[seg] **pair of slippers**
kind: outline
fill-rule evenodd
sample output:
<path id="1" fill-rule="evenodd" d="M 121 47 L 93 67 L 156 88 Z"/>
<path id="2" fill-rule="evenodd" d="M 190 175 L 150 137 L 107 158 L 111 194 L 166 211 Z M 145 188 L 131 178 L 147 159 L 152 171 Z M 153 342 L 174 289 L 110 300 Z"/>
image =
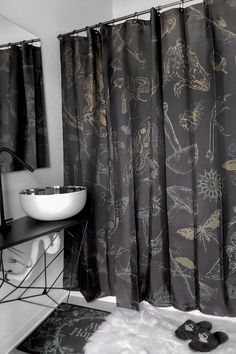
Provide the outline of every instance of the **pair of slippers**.
<path id="1" fill-rule="evenodd" d="M 216 348 L 221 344 L 225 343 L 228 339 L 228 335 L 223 332 L 219 332 L 211 333 L 212 326 L 210 322 L 206 321 L 201 321 L 203 322 L 196 323 L 190 320 L 188 320 L 176 329 L 175 333 L 177 337 L 183 340 L 190 340 L 189 345 L 190 348 L 196 351 L 203 352 L 208 352 Z"/>

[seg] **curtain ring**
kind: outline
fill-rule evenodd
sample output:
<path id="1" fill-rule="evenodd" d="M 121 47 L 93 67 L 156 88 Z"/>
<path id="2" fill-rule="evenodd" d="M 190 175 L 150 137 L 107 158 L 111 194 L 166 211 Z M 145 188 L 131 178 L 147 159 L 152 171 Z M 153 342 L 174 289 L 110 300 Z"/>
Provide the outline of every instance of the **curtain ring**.
<path id="1" fill-rule="evenodd" d="M 112 22 L 112 27 L 116 26 L 115 25 L 115 19 L 113 17 Z"/>
<path id="2" fill-rule="evenodd" d="M 181 0 L 180 6 L 180 10 L 183 11 L 184 11 L 184 0 Z"/>
<path id="3" fill-rule="evenodd" d="M 134 14 L 134 20 L 137 21 L 138 19 L 138 13 L 136 11 Z"/>
<path id="4" fill-rule="evenodd" d="M 161 6 L 159 5 L 158 4 L 157 9 L 158 16 L 161 16 Z"/>

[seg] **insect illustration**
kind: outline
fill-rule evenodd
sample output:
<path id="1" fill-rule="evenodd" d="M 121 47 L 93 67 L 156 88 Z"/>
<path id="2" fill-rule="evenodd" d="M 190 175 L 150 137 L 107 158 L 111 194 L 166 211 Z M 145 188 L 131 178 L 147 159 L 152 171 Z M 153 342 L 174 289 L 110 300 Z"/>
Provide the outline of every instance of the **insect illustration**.
<path id="1" fill-rule="evenodd" d="M 225 253 L 226 267 L 228 275 L 229 275 L 233 274 L 236 270 L 236 232 L 234 232 L 231 236 L 231 244 L 225 247 Z"/>
<path id="2" fill-rule="evenodd" d="M 223 17 L 222 16 L 217 20 L 213 20 L 205 16 L 203 12 L 196 9 L 197 8 L 191 7 L 191 12 L 189 12 L 188 20 L 186 21 L 190 24 L 191 23 L 191 19 L 204 20 L 204 25 L 202 28 L 201 32 L 203 33 L 209 30 L 211 30 L 212 26 L 213 26 L 218 30 L 222 37 L 223 41 L 227 44 L 231 42 L 236 39 L 236 34 L 231 31 L 227 28 L 227 24 Z"/>
<path id="3" fill-rule="evenodd" d="M 147 118 L 138 128 L 134 136 L 133 146 L 128 148 L 128 160 L 125 166 L 123 174 L 123 180 L 125 184 L 129 184 L 132 179 L 132 175 L 138 176 L 136 175 L 141 175 L 149 164 L 150 156 L 150 137 L 151 129 L 150 118 Z"/>
<path id="4" fill-rule="evenodd" d="M 145 102 L 148 100 L 148 96 L 150 93 L 150 82 L 148 78 L 144 77 L 131 77 L 128 82 L 128 85 L 123 92 L 121 96 L 122 105 L 121 109 L 122 113 L 123 114 L 127 113 L 129 105 L 132 100 L 136 102 L 138 101 Z"/>
<path id="5" fill-rule="evenodd" d="M 225 131 L 224 127 L 215 119 L 218 115 L 226 110 L 229 110 L 230 108 L 227 101 L 231 94 L 227 94 L 225 95 L 217 98 L 214 105 L 213 105 L 209 122 L 209 140 L 208 149 L 206 153 L 206 158 L 210 158 L 209 159 L 211 163 L 214 159 L 215 151 L 215 135 L 216 131 L 215 130 L 217 129 L 219 133 L 226 137 L 230 136 L 232 134 L 226 134 Z"/>
<path id="6" fill-rule="evenodd" d="M 226 74 L 227 74 L 226 66 L 227 64 L 226 58 L 223 57 L 215 51 L 211 53 L 210 57 L 210 61 L 212 65 L 214 70 L 218 72 L 220 72 L 220 71 Z"/>
<path id="7" fill-rule="evenodd" d="M 166 158 L 166 165 L 174 172 L 180 174 L 185 174 L 191 172 L 196 165 L 198 161 L 199 154 L 198 149 L 198 145 L 196 143 L 183 147 L 181 146 L 176 134 L 171 120 L 168 114 L 168 103 L 164 101 L 163 105 L 164 121 L 164 126 L 165 134 L 168 140 L 174 151 L 171 155 Z"/>
<path id="8" fill-rule="evenodd" d="M 191 109 L 192 110 L 186 111 L 182 114 L 179 115 L 179 123 L 182 128 L 187 131 L 195 131 L 199 125 L 201 119 L 203 115 L 203 108 L 204 108 L 203 104 L 203 100 L 202 99 L 198 102 L 196 102 L 192 105 Z"/>
<path id="9" fill-rule="evenodd" d="M 230 43 L 231 42 L 236 39 L 236 34 L 231 31 L 230 30 L 226 29 L 227 25 L 225 21 L 221 16 L 220 19 L 216 21 L 210 20 L 208 21 L 210 22 L 220 31 L 223 39 L 226 44 Z"/>
<path id="10" fill-rule="evenodd" d="M 170 17 L 172 18 L 167 19 L 164 23 L 161 30 L 161 38 L 162 38 L 166 35 L 172 32 L 176 25 L 176 18 L 174 17 Z"/>
<path id="11" fill-rule="evenodd" d="M 117 28 L 115 27 L 114 26 L 112 34 L 113 44 L 114 47 L 116 52 L 122 52 L 125 48 L 131 56 L 137 61 L 139 62 L 142 68 L 144 68 L 146 63 L 146 59 L 145 59 L 143 54 L 144 54 L 142 50 L 135 49 L 131 48 L 133 47 L 133 42 L 135 42 L 135 38 L 132 36 L 127 40 L 125 41 L 122 37 L 122 27 Z M 117 62 L 113 63 L 114 67 L 116 70 L 120 70 L 120 62 Z"/>
<path id="12" fill-rule="evenodd" d="M 177 80 L 174 86 L 174 96 L 180 97 L 183 88 L 188 87 L 194 90 L 205 91 L 210 91 L 210 74 L 207 73 L 201 64 L 196 53 L 192 51 L 188 45 L 181 38 L 177 38 L 175 46 L 170 46 L 166 54 L 164 62 L 164 83 L 167 83 L 168 81 Z"/>
<path id="13" fill-rule="evenodd" d="M 198 226 L 196 228 L 192 227 L 185 228 L 177 230 L 177 233 L 184 237 L 184 238 L 189 240 L 193 240 L 195 236 L 203 243 L 204 250 L 207 251 L 206 242 L 211 242 L 209 241 L 213 240 L 218 243 L 219 243 L 216 239 L 213 232 L 212 231 L 216 230 L 220 225 L 220 220 L 221 210 L 216 210 L 202 223 Z"/>

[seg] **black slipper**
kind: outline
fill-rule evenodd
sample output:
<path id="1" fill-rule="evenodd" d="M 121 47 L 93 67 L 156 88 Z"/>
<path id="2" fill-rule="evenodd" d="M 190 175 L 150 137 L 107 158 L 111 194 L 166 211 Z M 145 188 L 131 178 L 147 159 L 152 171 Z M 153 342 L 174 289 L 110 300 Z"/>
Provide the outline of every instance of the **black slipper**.
<path id="1" fill-rule="evenodd" d="M 206 330 L 202 330 L 194 336 L 189 344 L 190 348 L 196 351 L 203 352 L 208 352 L 216 348 L 221 344 L 225 343 L 228 339 L 228 337 L 226 333 L 222 332 L 216 332 L 212 334 L 210 331 Z"/>
<path id="2" fill-rule="evenodd" d="M 210 322 L 206 321 L 201 321 L 203 322 L 196 323 L 191 320 L 188 320 L 179 327 L 177 329 L 175 332 L 175 335 L 179 338 L 183 340 L 191 339 L 201 330 L 211 330 L 212 326 Z"/>

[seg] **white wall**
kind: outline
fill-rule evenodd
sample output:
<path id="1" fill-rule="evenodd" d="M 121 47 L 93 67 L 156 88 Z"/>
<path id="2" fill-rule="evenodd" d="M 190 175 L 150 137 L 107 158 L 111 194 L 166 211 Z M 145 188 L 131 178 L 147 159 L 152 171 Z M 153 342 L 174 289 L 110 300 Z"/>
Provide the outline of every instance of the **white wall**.
<path id="1" fill-rule="evenodd" d="M 144 0 L 146 1 L 140 0 L 128 0 L 130 1 L 124 0 L 113 0 L 113 18 L 118 17 L 133 13 L 154 7 L 161 5 L 165 3 L 169 3 L 175 1 L 165 0 L 158 0 L 160 1 L 152 0 Z"/>
<path id="2" fill-rule="evenodd" d="M 1 16 L 0 17 L 0 45 L 2 44 L 6 44 L 10 42 L 14 42 L 19 41 L 36 38 L 36 36 L 20 27 L 7 19 Z"/>
<path id="3" fill-rule="evenodd" d="M 113 0 L 113 18 L 114 18 L 134 13 L 140 11 L 163 5 L 172 3 L 177 1 L 179 0 L 157 0 L 159 1 L 153 0 L 144 0 L 146 1 L 140 0 L 128 0 L 130 1 L 124 0 Z M 191 5 L 198 2 L 200 2 L 203 0 L 197 0 L 190 3 Z M 140 18 L 143 18 L 147 19 L 151 16 L 146 15 L 142 17 Z M 188 5 L 190 4 L 186 4 L 186 6 Z"/>
<path id="4" fill-rule="evenodd" d="M 46 107 L 49 135 L 49 143 L 51 164 L 50 168 L 36 170 L 33 174 L 23 171 L 6 174 L 3 177 L 3 183 L 6 212 L 6 216 L 17 218 L 25 215 L 19 203 L 18 194 L 19 190 L 28 187 L 50 185 L 59 185 L 63 183 L 63 156 L 62 133 L 61 99 L 60 80 L 60 64 L 59 43 L 56 37 L 59 33 L 65 32 L 109 19 L 112 17 L 112 5 L 111 0 L 88 0 L 84 1 L 76 0 L 39 0 L 35 1 L 29 0 L 0 0 L 0 14 L 14 22 L 41 39 L 45 89 Z M 25 330 L 29 329 L 41 319 L 42 313 L 39 307 L 22 303 L 13 303 L 11 304 L 0 304 L 0 353 L 5 354 L 21 337 Z"/>

